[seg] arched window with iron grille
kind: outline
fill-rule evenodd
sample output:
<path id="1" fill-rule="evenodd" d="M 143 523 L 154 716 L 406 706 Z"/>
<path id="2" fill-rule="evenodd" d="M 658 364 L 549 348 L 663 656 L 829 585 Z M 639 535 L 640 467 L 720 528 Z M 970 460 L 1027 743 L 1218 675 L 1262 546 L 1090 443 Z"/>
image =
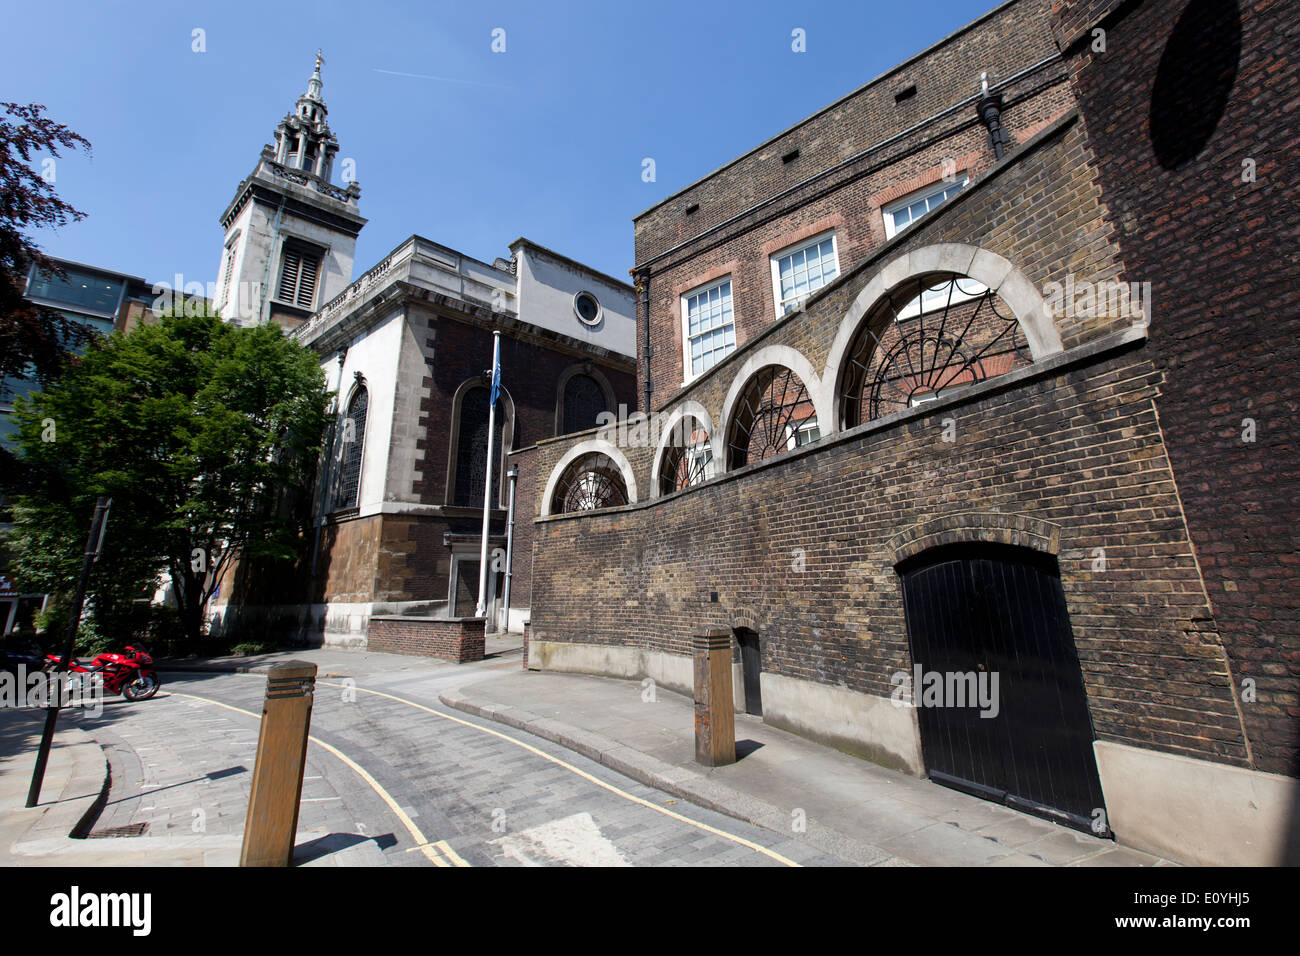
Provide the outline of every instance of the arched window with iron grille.
<path id="1" fill-rule="evenodd" d="M 737 403 L 727 434 L 727 467 L 729 471 L 758 462 L 821 438 L 813 400 L 804 382 L 791 369 L 778 365 L 770 365 L 761 369 L 750 378 Z"/>
<path id="2" fill-rule="evenodd" d="M 942 274 L 914 278 L 892 292 L 868 314 L 849 347 L 838 389 L 839 411 L 843 427 L 849 428 L 949 395 L 961 388 L 1030 364 L 1033 360 L 1023 330 L 1010 306 L 988 287 L 966 276 Z"/>
<path id="3" fill-rule="evenodd" d="M 714 472 L 711 438 L 706 428 L 694 415 L 685 414 L 675 423 L 663 453 L 659 471 L 659 494 L 664 495 L 675 493 L 712 477 Z"/>
<path id="4" fill-rule="evenodd" d="M 628 492 L 619 464 L 605 454 L 593 453 L 579 457 L 567 466 L 555 486 L 550 512 L 554 514 L 593 510 L 624 505 L 629 502 Z"/>
<path id="5" fill-rule="evenodd" d="M 359 492 L 368 404 L 368 390 L 359 378 L 358 383 L 349 401 L 340 436 L 340 455 L 337 488 L 333 510 L 344 510 L 357 507 Z"/>

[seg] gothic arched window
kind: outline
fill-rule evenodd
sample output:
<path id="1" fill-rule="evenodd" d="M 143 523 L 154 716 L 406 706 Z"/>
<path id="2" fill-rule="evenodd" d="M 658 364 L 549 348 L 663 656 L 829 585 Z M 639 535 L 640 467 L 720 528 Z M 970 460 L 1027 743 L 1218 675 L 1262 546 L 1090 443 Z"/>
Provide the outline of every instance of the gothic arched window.
<path id="1" fill-rule="evenodd" d="M 452 432 L 452 461 L 450 466 L 448 503 L 456 506 L 481 508 L 483 504 L 487 470 L 486 462 L 490 389 L 484 380 L 462 385 L 452 405 L 456 416 Z M 499 397 L 496 412 L 496 432 L 493 442 L 493 489 L 494 507 L 500 507 L 504 497 L 504 480 L 502 464 L 513 438 L 514 408 L 508 393 L 503 389 Z"/>
<path id="2" fill-rule="evenodd" d="M 353 508 L 358 505 L 358 499 L 368 404 L 368 389 L 359 382 L 349 402 L 340 437 L 340 458 L 337 489 L 334 506 L 335 510 Z"/>
<path id="3" fill-rule="evenodd" d="M 607 394 L 599 382 L 588 374 L 575 374 L 570 377 L 564 385 L 562 401 L 563 405 L 562 434 L 569 434 L 595 427 L 599 424 L 598 417 L 600 413 L 610 411 Z"/>

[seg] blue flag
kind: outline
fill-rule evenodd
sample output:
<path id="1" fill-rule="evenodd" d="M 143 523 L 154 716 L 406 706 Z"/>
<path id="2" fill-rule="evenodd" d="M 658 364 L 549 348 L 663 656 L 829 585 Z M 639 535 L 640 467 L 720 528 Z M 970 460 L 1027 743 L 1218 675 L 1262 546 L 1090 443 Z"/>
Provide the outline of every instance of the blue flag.
<path id="1" fill-rule="evenodd" d="M 500 391 L 500 385 L 501 371 L 498 357 L 494 355 L 494 366 L 492 371 L 492 375 L 490 397 L 490 405 L 494 407 L 497 402 Z"/>

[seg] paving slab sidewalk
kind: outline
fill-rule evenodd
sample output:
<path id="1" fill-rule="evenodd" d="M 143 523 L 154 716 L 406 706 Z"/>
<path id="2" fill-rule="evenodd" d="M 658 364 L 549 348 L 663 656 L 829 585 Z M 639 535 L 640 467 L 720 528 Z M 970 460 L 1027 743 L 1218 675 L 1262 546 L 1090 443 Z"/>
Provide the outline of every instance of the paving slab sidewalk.
<path id="1" fill-rule="evenodd" d="M 583 675 L 524 672 L 474 680 L 439 696 L 446 705 L 523 730 L 562 745 L 648 785 L 701 806 L 780 832 L 861 865 L 1066 866 L 1140 866 L 1177 865 L 1166 860 L 1103 840 L 858 759 L 775 728 L 750 715 L 736 714 L 736 735 L 741 759 L 730 767 L 706 768 L 694 762 L 694 707 L 692 699 L 657 686 L 648 701 L 639 682 Z"/>
<path id="2" fill-rule="evenodd" d="M 456 663 L 423 656 L 405 655 L 335 647 L 317 647 L 285 650 L 253 655 L 234 655 L 207 657 L 174 657 L 157 659 L 156 667 L 161 672 L 265 673 L 273 664 L 291 660 L 305 660 L 317 664 L 319 678 L 342 677 L 357 677 L 408 672 L 421 672 L 459 667 Z M 486 657 L 491 658 L 519 651 L 522 646 L 522 636 L 515 634 L 489 634 L 485 642 Z"/>

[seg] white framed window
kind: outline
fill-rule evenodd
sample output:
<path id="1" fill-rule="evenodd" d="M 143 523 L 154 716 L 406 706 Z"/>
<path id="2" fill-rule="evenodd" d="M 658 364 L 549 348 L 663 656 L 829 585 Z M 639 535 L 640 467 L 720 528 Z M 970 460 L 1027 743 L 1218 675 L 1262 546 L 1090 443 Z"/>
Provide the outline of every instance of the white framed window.
<path id="1" fill-rule="evenodd" d="M 685 380 L 689 381 L 718 363 L 735 349 L 736 343 L 731 278 L 727 277 L 693 291 L 682 297 L 682 310 Z"/>
<path id="2" fill-rule="evenodd" d="M 786 426 L 786 446 L 788 451 L 803 446 L 819 440 L 821 436 L 819 424 L 815 415 L 798 424 L 791 424 Z"/>
<path id="3" fill-rule="evenodd" d="M 712 446 L 710 441 L 707 437 L 688 447 L 685 452 L 687 459 L 687 476 L 699 476 L 696 480 L 703 480 L 713 475 L 711 466 L 713 461 Z"/>
<path id="4" fill-rule="evenodd" d="M 771 258 L 771 265 L 777 317 L 788 314 L 814 291 L 834 280 L 839 274 L 838 253 L 834 233 L 824 234 L 778 253 Z"/>
<path id="5" fill-rule="evenodd" d="M 985 285 L 974 279 L 964 276 L 960 276 L 945 280 L 941 280 L 926 288 L 907 302 L 897 311 L 897 319 L 901 321 L 934 311 L 944 309 L 951 305 L 970 300 L 984 294 L 988 290 Z M 915 290 L 914 284 L 911 288 L 904 287 L 905 292 Z"/>
<path id="6" fill-rule="evenodd" d="M 928 213 L 959 192 L 968 184 L 968 176 L 962 172 L 954 182 L 941 182 L 924 188 L 882 208 L 886 237 L 890 238 Z"/>

